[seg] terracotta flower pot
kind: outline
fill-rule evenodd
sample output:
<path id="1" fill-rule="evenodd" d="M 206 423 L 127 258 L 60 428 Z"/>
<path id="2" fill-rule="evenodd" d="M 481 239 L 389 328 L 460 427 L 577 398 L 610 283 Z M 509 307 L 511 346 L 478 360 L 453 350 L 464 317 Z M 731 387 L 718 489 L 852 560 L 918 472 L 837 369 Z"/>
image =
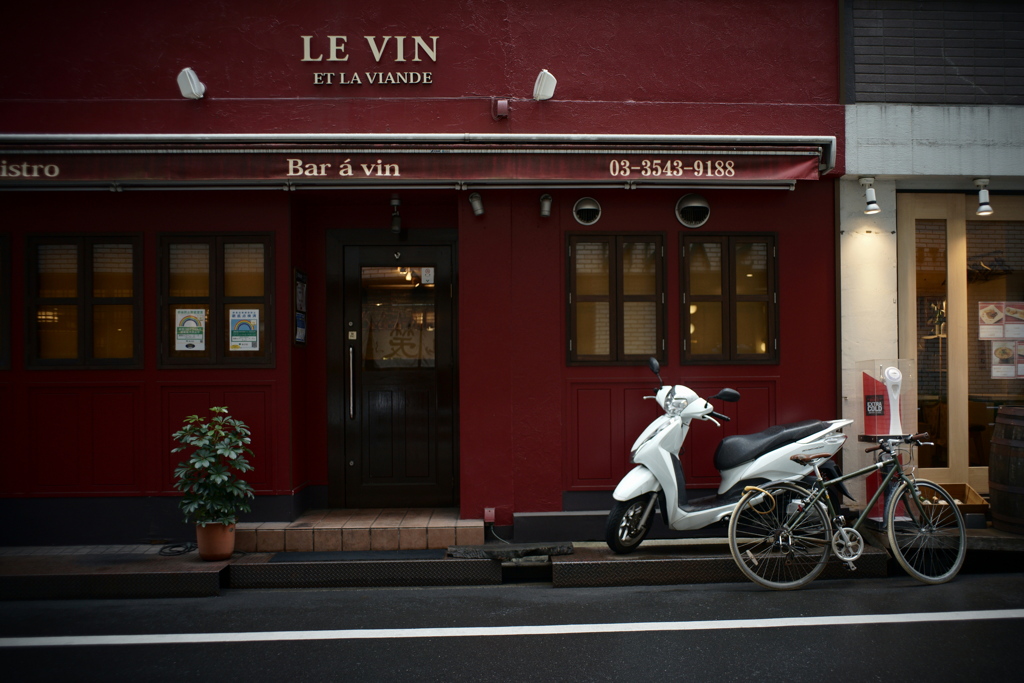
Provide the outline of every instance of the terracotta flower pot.
<path id="1" fill-rule="evenodd" d="M 208 524 L 204 526 L 196 524 L 196 529 L 198 552 L 201 559 L 207 561 L 220 561 L 230 559 L 234 550 L 235 540 L 235 525 L 213 524 Z"/>

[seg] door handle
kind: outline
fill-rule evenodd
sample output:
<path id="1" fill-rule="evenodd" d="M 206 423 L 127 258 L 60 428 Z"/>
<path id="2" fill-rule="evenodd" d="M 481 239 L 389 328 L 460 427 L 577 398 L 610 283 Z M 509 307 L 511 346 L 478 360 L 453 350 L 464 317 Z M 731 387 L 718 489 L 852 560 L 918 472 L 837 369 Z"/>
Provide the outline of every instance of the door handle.
<path id="1" fill-rule="evenodd" d="M 350 345 L 348 349 L 348 403 L 349 419 L 355 419 L 354 398 L 354 346 Z"/>

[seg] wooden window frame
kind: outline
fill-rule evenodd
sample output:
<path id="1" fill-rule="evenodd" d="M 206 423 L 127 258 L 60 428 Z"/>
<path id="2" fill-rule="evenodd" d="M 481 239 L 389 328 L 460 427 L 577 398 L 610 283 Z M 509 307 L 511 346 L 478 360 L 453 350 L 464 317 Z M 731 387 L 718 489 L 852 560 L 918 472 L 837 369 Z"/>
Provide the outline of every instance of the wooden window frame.
<path id="1" fill-rule="evenodd" d="M 644 365 L 652 355 L 662 362 L 666 362 L 665 309 L 665 237 L 663 233 L 572 233 L 567 236 L 567 259 L 566 263 L 568 299 L 567 312 L 567 364 L 572 365 Z M 605 243 L 609 245 L 611 265 L 609 275 L 609 294 L 601 296 L 579 296 L 576 290 L 575 273 L 575 244 L 582 243 Z M 622 252 L 624 243 L 654 242 L 659 253 L 656 261 L 655 284 L 656 290 L 654 295 L 624 295 L 623 290 L 623 267 Z M 576 327 L 577 305 L 587 301 L 609 301 L 609 354 L 580 356 L 576 340 Z M 623 318 L 624 304 L 630 302 L 652 302 L 656 304 L 657 348 L 655 354 L 627 354 L 623 353 L 625 331 L 620 322 Z"/>
<path id="2" fill-rule="evenodd" d="M 274 281 L 274 238 L 272 233 L 243 233 L 187 234 L 175 233 L 161 235 L 159 241 L 159 300 L 158 304 L 159 364 L 161 368 L 275 368 Z M 210 293 L 203 297 L 171 297 L 169 292 L 170 282 L 170 248 L 171 244 L 207 244 L 210 248 Z M 229 244 L 262 244 L 264 248 L 264 288 L 262 296 L 228 297 L 224 291 L 224 247 Z M 174 334 L 170 316 L 174 306 L 209 306 L 206 334 L 206 342 L 209 353 L 202 357 L 180 357 L 171 355 Z M 260 352 L 236 352 L 234 356 L 227 350 L 228 324 L 224 311 L 228 305 L 263 305 L 260 326 L 263 332 Z"/>
<path id="3" fill-rule="evenodd" d="M 36 369 L 108 369 L 113 368 L 136 369 L 143 367 L 143 240 L 140 234 L 105 234 L 93 236 L 76 235 L 72 236 L 55 235 L 29 236 L 27 246 L 27 290 L 25 315 L 27 336 L 26 366 Z M 91 313 L 93 305 L 130 304 L 133 308 L 132 326 L 133 354 L 132 358 L 94 358 L 93 353 L 93 317 Z M 72 359 L 43 359 L 38 357 L 39 334 L 37 315 L 37 306 L 46 305 L 73 305 L 78 306 L 77 357 Z M 93 295 L 92 247 L 103 244 L 132 244 L 132 297 L 97 297 Z M 77 296 L 62 298 L 41 298 L 38 293 L 38 248 L 45 245 L 75 245 L 77 249 Z"/>
<path id="4" fill-rule="evenodd" d="M 680 354 L 686 364 L 777 365 L 780 361 L 778 336 L 779 325 L 777 247 L 777 235 L 773 233 L 717 233 L 711 234 L 680 235 Z M 710 242 L 722 244 L 723 263 L 722 274 L 722 292 L 721 296 L 705 295 L 694 295 L 690 294 L 689 268 L 687 258 L 688 246 L 693 243 L 706 243 Z M 734 255 L 736 245 L 744 243 L 767 243 L 771 255 L 768 260 L 766 278 L 770 290 L 764 295 L 739 295 L 736 291 L 736 265 Z M 703 301 L 720 301 L 722 305 L 722 342 L 723 351 L 719 354 L 693 354 L 690 347 L 690 305 Z M 737 320 L 737 304 L 749 301 L 767 303 L 768 339 L 772 342 L 766 354 L 740 354 L 735 347 Z"/>

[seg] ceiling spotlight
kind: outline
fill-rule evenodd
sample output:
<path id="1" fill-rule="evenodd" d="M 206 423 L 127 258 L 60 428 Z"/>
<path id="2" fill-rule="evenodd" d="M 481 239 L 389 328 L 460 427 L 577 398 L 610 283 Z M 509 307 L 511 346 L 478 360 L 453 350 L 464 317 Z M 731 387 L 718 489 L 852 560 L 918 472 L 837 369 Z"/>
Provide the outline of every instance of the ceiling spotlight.
<path id="1" fill-rule="evenodd" d="M 187 67 L 180 71 L 177 77 L 177 82 L 182 96 L 189 99 L 201 99 L 204 95 L 206 87 L 203 83 L 199 81 L 197 74 L 191 68 Z"/>
<path id="2" fill-rule="evenodd" d="M 864 211 L 865 214 L 870 215 L 880 213 L 881 209 L 876 200 L 876 196 L 875 191 L 872 185 L 874 181 L 874 177 L 863 177 L 859 179 L 860 184 L 865 187 L 865 191 L 866 205 Z"/>
<path id="3" fill-rule="evenodd" d="M 553 96 L 557 80 L 552 74 L 545 69 L 542 69 L 536 79 L 533 92 L 533 99 L 540 101 L 549 99 Z"/>
<path id="4" fill-rule="evenodd" d="M 398 235 L 401 231 L 401 218 L 399 212 L 399 208 L 401 203 L 398 195 L 393 195 L 389 203 L 392 207 L 391 224 L 391 232 Z"/>
<path id="5" fill-rule="evenodd" d="M 543 194 L 540 198 L 540 217 L 550 217 L 553 200 L 551 194 Z"/>
<path id="6" fill-rule="evenodd" d="M 479 216 L 484 214 L 484 209 L 481 196 L 479 193 L 475 192 L 470 194 L 468 198 L 475 216 Z"/>
<path id="7" fill-rule="evenodd" d="M 975 215 L 984 216 L 992 215 L 994 213 L 989 201 L 989 193 L 987 186 L 989 179 L 975 179 L 974 183 L 979 189 L 979 205 Z"/>

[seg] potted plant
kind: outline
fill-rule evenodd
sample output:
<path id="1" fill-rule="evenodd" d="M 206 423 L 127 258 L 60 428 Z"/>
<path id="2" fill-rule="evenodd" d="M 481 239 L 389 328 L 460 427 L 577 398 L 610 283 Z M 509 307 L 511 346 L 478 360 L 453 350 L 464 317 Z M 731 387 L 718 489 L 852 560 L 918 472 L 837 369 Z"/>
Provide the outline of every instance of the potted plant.
<path id="1" fill-rule="evenodd" d="M 179 505 L 185 515 L 186 522 L 196 523 L 198 552 L 202 559 L 211 561 L 229 559 L 234 549 L 234 530 L 239 514 L 251 511 L 248 500 L 254 498 L 253 488 L 246 482 L 238 478 L 234 471 L 243 473 L 254 469 L 245 455 L 252 455 L 250 429 L 241 421 L 230 417 L 227 406 L 209 408 L 215 415 L 209 419 L 194 415 L 184 418 L 184 427 L 171 436 L 179 445 L 171 453 L 191 451 L 188 459 L 180 463 L 174 473 L 177 480 L 173 486 L 184 494 Z"/>

